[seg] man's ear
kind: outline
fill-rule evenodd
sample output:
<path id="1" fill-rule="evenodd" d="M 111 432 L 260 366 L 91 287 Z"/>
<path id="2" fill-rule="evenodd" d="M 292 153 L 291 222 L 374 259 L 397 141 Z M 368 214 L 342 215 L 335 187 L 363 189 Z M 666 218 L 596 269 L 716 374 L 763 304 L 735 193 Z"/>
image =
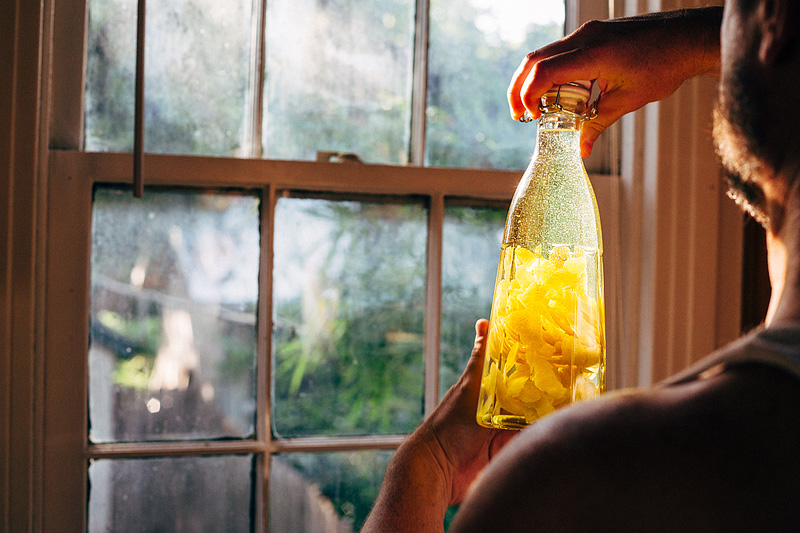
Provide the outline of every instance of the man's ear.
<path id="1" fill-rule="evenodd" d="M 797 6 L 792 6 L 798 0 L 762 0 L 759 5 L 758 10 L 761 33 L 761 40 L 759 50 L 759 60 L 766 64 L 774 64 L 778 59 L 783 51 L 795 40 L 800 36 L 800 23 Z"/>

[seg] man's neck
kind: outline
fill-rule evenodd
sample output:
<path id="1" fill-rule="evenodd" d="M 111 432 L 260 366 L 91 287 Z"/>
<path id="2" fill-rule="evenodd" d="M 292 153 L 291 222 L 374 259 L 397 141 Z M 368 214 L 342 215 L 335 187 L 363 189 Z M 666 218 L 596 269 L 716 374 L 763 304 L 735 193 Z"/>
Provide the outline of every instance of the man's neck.
<path id="1" fill-rule="evenodd" d="M 795 180 L 795 185 L 785 191 L 785 203 L 782 210 L 783 215 L 780 226 L 775 231 L 767 230 L 767 240 L 768 266 L 772 291 L 766 321 L 767 326 L 773 322 L 792 320 L 800 321 L 800 186 L 800 180 Z"/>

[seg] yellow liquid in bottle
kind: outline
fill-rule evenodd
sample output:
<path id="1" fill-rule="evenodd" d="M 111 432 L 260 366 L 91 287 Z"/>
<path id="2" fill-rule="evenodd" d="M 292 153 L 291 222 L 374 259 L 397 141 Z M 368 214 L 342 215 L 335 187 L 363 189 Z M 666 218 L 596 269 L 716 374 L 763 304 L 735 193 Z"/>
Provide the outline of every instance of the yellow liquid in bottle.
<path id="1" fill-rule="evenodd" d="M 602 305 L 587 290 L 588 275 L 599 262 L 596 250 L 585 250 L 580 247 L 554 246 L 544 252 L 539 249 L 532 251 L 522 247 L 507 246 L 502 249 L 488 336 L 485 364 L 478 407 L 477 420 L 482 426 L 519 429 L 573 401 L 595 397 L 604 391 L 605 346 Z M 599 299 L 602 304 L 602 285 Z"/>

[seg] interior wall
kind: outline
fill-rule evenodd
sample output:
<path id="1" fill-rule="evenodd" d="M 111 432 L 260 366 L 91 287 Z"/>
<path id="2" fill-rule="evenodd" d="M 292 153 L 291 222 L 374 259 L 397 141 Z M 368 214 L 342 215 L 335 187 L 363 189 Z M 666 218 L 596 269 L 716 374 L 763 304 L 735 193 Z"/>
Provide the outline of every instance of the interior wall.
<path id="1" fill-rule="evenodd" d="M 10 180 L 12 142 L 11 144 L 12 88 L 15 6 L 13 2 L 1 2 L 0 7 L 0 228 L 11 228 L 12 217 L 11 200 L 12 189 Z M 0 391 L 10 391 L 10 340 L 11 324 L 10 316 L 11 302 L 11 236 L 10 231 L 0 230 Z M 9 481 L 10 447 L 9 439 L 10 431 L 10 394 L 0 393 L 0 519 L 0 530 L 9 531 Z"/>
<path id="2" fill-rule="evenodd" d="M 624 338 L 617 381 L 622 386 L 646 386 L 659 381 L 689 365 L 737 336 L 740 322 L 741 222 L 725 194 L 723 179 L 712 143 L 712 111 L 717 91 L 714 77 L 700 77 L 688 81 L 669 98 L 650 104 L 621 120 L 621 217 L 624 222 L 620 237 L 624 260 L 623 310 Z M 613 6 L 616 16 L 723 3 L 695 0 L 614 0 Z"/>

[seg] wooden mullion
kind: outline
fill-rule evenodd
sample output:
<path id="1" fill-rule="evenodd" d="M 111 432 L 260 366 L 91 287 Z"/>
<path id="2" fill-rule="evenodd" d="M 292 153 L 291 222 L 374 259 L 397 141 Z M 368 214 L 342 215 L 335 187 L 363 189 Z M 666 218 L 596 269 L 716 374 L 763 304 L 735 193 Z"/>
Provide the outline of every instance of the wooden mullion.
<path id="1" fill-rule="evenodd" d="M 267 454 L 297 452 L 316 453 L 351 451 L 383 450 L 397 448 L 405 439 L 407 435 L 369 435 L 348 437 L 302 437 L 270 440 L 266 443 L 255 440 L 231 440 L 152 442 L 101 443 L 88 445 L 85 451 L 85 458 L 90 459 L 191 456 L 238 454 Z"/>
<path id="2" fill-rule="evenodd" d="M 287 453 L 291 452 L 318 453 L 345 451 L 362 451 L 396 449 L 405 439 L 406 435 L 368 435 L 370 436 L 346 437 L 310 437 L 279 439 L 272 440 L 270 444 L 271 453 Z"/>
<path id="3" fill-rule="evenodd" d="M 429 35 L 429 0 L 416 0 L 414 53 L 412 90 L 409 164 L 421 166 L 424 162 L 426 119 L 427 92 L 428 53 Z"/>
<path id="4" fill-rule="evenodd" d="M 360 195 L 416 195 L 429 196 L 437 194 L 484 200 L 511 200 L 522 171 L 435 168 L 349 163 L 324 163 L 303 161 L 264 160 L 153 154 L 145 154 L 145 163 L 148 169 L 147 177 L 149 186 L 189 187 L 215 189 L 227 188 L 258 189 L 271 185 L 281 190 L 355 194 Z M 55 151 L 54 156 L 55 164 L 72 166 L 85 178 L 97 183 L 131 184 L 131 159 L 129 154 L 93 153 L 74 151 Z"/>
<path id="5" fill-rule="evenodd" d="M 444 209 L 444 197 L 439 193 L 431 198 L 428 227 L 426 299 L 424 350 L 425 385 L 424 410 L 426 417 L 430 415 L 438 402 L 439 394 L 439 372 L 441 321 L 442 256 Z"/>

